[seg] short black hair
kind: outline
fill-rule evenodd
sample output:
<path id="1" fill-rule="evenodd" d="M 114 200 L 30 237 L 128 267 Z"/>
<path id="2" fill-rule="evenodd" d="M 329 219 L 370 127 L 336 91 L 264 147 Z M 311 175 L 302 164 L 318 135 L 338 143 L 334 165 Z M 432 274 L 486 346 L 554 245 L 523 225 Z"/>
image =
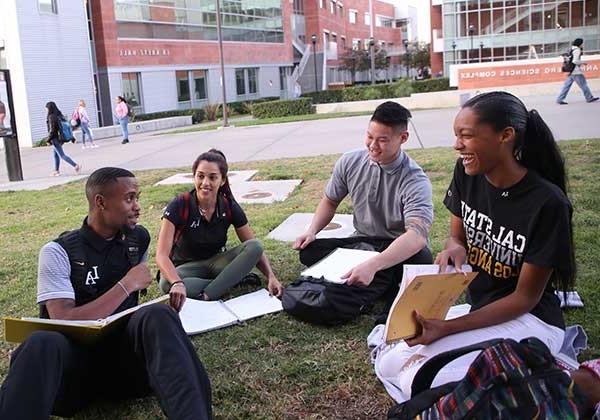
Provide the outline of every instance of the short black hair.
<path id="1" fill-rule="evenodd" d="M 407 128 L 409 120 L 412 116 L 409 110 L 396 102 L 390 101 L 386 101 L 377 107 L 372 116 L 370 121 L 375 121 L 390 127 L 396 130 L 404 130 Z"/>
<path id="2" fill-rule="evenodd" d="M 108 185 L 116 183 L 118 178 L 128 177 L 135 178 L 134 174 L 128 170 L 116 167 L 104 167 L 94 171 L 89 177 L 86 183 L 86 196 L 91 206 L 95 195 L 104 191 Z"/>
<path id="3" fill-rule="evenodd" d="M 579 47 L 584 43 L 582 42 L 584 42 L 582 38 L 577 38 L 573 41 L 573 45 Z"/>

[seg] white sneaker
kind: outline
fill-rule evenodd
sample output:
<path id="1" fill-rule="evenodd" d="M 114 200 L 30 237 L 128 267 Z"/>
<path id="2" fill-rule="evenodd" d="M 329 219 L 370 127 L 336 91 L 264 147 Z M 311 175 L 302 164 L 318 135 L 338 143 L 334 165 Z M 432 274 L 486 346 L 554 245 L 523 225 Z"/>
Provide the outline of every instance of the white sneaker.
<path id="1" fill-rule="evenodd" d="M 94 144 L 91 145 L 91 148 L 98 148 L 99 146 L 98 145 L 94 143 Z"/>

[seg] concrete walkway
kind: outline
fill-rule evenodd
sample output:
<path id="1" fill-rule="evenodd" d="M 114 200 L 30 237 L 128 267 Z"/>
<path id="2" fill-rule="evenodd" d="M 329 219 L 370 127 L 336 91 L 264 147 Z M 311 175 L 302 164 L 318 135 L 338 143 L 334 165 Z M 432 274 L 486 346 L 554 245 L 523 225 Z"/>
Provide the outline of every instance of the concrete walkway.
<path id="1" fill-rule="evenodd" d="M 245 127 L 177 134 L 143 134 L 130 137 L 131 143 L 121 146 L 119 137 L 99 141 L 100 148 L 82 150 L 79 144 L 66 144 L 65 152 L 83 167 L 82 174 L 88 174 L 101 166 L 119 166 L 134 170 L 180 167 L 189 167 L 196 156 L 212 147 L 221 149 L 231 162 L 310 156 L 339 153 L 363 146 L 364 135 L 369 119 L 368 115 L 355 117 Z M 585 138 L 600 138 L 600 102 L 588 104 L 584 101 L 580 92 L 575 89 L 569 96 L 569 105 L 561 106 L 554 103 L 554 96 L 535 96 L 523 98 L 528 108 L 536 108 L 551 127 L 558 141 Z M 452 126 L 458 108 L 416 111 L 412 115 L 414 125 L 425 147 L 451 147 L 454 141 Z M 21 149 L 24 178 L 31 184 L 38 180 L 46 185 L 53 165 L 52 148 Z M 0 190 L 20 189 L 18 183 L 9 183 L 5 163 L 0 164 Z M 62 176 L 53 178 L 52 185 L 71 181 L 74 170 L 61 161 Z M 420 147 L 412 127 L 411 136 L 406 146 L 407 149 Z"/>

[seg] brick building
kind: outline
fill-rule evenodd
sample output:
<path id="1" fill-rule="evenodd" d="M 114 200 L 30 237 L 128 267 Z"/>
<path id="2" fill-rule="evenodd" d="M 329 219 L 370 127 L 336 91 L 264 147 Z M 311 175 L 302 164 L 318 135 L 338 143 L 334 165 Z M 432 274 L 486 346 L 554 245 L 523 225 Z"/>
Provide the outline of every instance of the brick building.
<path id="1" fill-rule="evenodd" d="M 432 72 L 448 74 L 449 64 L 458 64 L 518 60 L 555 57 L 565 52 L 575 38 L 583 38 L 586 55 L 600 53 L 600 0 L 467 0 L 430 0 L 432 37 L 431 50 Z"/>

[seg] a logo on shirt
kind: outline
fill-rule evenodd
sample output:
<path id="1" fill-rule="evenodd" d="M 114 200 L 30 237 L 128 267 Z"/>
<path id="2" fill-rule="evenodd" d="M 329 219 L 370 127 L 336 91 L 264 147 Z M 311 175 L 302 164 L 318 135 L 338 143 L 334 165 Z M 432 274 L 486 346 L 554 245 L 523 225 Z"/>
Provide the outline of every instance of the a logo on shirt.
<path id="1" fill-rule="evenodd" d="M 492 219 L 485 214 L 469 207 L 465 202 L 461 202 L 463 221 L 468 247 L 467 263 L 480 268 L 492 276 L 505 279 L 519 275 L 527 242 L 527 238 L 523 234 L 501 225 L 494 226 Z"/>
<path id="2" fill-rule="evenodd" d="M 501 196 L 504 197 L 508 197 L 509 194 L 508 191 L 505 191 L 501 193 Z"/>
<path id="3" fill-rule="evenodd" d="M 88 285 L 94 285 L 96 284 L 96 280 L 99 280 L 99 277 L 97 269 L 98 269 L 98 266 L 92 266 L 92 270 L 88 271 L 85 284 Z"/>
<path id="4" fill-rule="evenodd" d="M 200 220 L 196 219 L 198 220 L 193 221 L 190 226 L 192 228 L 198 228 L 200 224 Z"/>

